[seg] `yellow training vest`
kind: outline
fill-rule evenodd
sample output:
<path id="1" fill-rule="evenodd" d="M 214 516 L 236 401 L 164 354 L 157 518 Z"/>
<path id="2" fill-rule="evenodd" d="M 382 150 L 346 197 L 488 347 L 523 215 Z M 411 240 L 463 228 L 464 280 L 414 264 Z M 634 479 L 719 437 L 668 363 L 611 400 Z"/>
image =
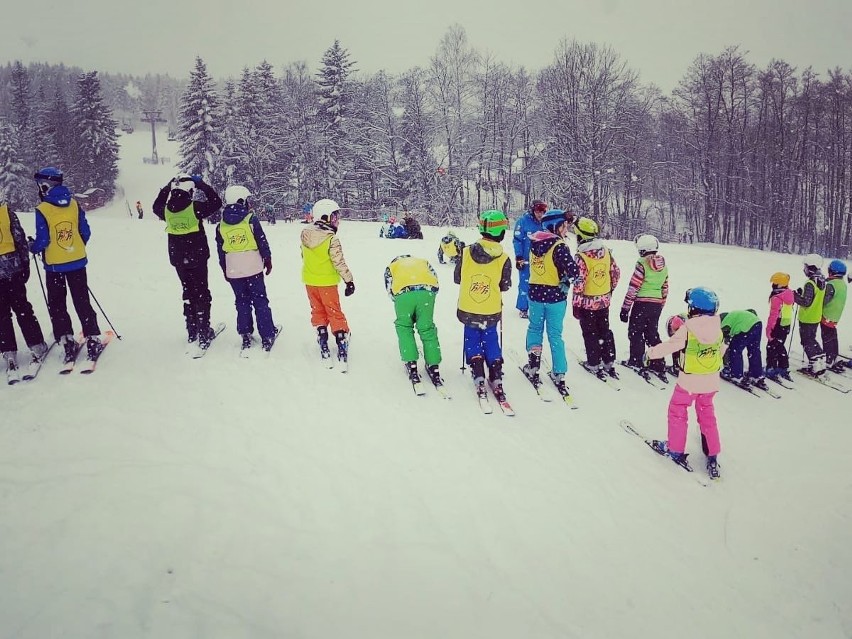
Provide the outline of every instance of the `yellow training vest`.
<path id="1" fill-rule="evenodd" d="M 438 291 L 438 280 L 429 267 L 428 261 L 422 258 L 408 256 L 395 259 L 389 266 L 391 277 L 391 295 L 397 295 L 407 288 L 414 286 L 422 287 Z"/>
<path id="2" fill-rule="evenodd" d="M 50 241 L 44 253 L 45 264 L 52 265 L 65 264 L 86 258 L 85 246 L 79 231 L 79 207 L 75 199 L 71 199 L 69 206 L 61 207 L 45 202 L 38 204 L 37 209 L 45 218 L 49 231 Z"/>
<path id="3" fill-rule="evenodd" d="M 194 205 L 192 201 L 187 208 L 177 212 L 171 212 L 166 206 L 165 213 L 165 219 L 167 224 L 166 231 L 172 235 L 183 235 L 199 231 L 199 224 L 198 219 L 195 214 Z"/>
<path id="4" fill-rule="evenodd" d="M 451 258 L 457 256 L 458 252 L 457 254 L 455 239 L 445 243 L 441 243 L 441 250 L 445 256 Z"/>
<path id="5" fill-rule="evenodd" d="M 530 275 L 529 284 L 535 284 L 553 286 L 557 286 L 560 284 L 559 275 L 553 257 L 555 249 L 560 243 L 565 243 L 561 240 L 554 243 L 552 247 L 542 256 L 538 256 L 530 251 Z"/>
<path id="6" fill-rule="evenodd" d="M 595 258 L 583 252 L 579 253 L 587 268 L 587 273 L 582 294 L 591 297 L 606 295 L 612 292 L 610 272 L 612 258 L 609 250 L 605 250 L 604 258 Z"/>
<path id="7" fill-rule="evenodd" d="M 459 310 L 468 313 L 487 316 L 500 314 L 502 307 L 502 297 L 499 285 L 504 265 L 508 257 L 503 255 L 486 264 L 481 264 L 474 261 L 470 254 L 470 247 L 466 247 L 462 254 L 461 276 L 458 305 Z"/>
<path id="8" fill-rule="evenodd" d="M 0 207 L 0 255 L 5 255 L 15 251 L 14 237 L 11 228 L 11 220 L 7 204 L 3 203 Z"/>
<path id="9" fill-rule="evenodd" d="M 720 330 L 719 339 L 709 344 L 701 344 L 692 333 L 688 331 L 685 355 L 681 360 L 682 369 L 687 373 L 700 375 L 717 373 L 722 369 L 723 361 L 721 349 L 723 341 L 723 336 Z"/>
<path id="10" fill-rule="evenodd" d="M 329 235 L 323 242 L 313 248 L 302 245 L 303 266 L 302 271 L 302 280 L 306 285 L 317 286 L 336 286 L 341 278 L 330 258 L 329 249 L 333 236 Z"/>
<path id="11" fill-rule="evenodd" d="M 238 223 L 233 225 L 221 222 L 219 226 L 219 231 L 223 241 L 223 249 L 225 253 L 231 253 L 253 251 L 258 250 L 258 246 L 251 227 L 250 221 L 253 214 L 250 213 Z"/>

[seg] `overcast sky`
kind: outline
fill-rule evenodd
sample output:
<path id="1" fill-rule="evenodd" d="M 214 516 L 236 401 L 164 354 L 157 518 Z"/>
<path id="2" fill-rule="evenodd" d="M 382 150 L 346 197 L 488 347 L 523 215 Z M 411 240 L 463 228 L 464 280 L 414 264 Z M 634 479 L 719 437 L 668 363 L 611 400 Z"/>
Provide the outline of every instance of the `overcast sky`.
<path id="1" fill-rule="evenodd" d="M 834 66 L 852 70 L 852 0 L 551 0 L 300 0 L 79 0 L 75 2 L 3 0 L 0 4 L 0 64 L 13 61 L 63 63 L 93 70 L 139 74 L 164 72 L 186 78 L 199 54 L 215 78 L 237 76 L 244 66 L 254 66 L 265 58 L 278 69 L 289 61 L 306 60 L 311 68 L 317 68 L 323 52 L 338 38 L 361 70 L 370 73 L 383 69 L 393 72 L 427 64 L 447 29 L 456 22 L 464 27 L 472 45 L 481 51 L 490 50 L 502 61 L 538 70 L 548 64 L 559 41 L 564 38 L 610 44 L 648 84 L 654 82 L 668 93 L 677 83 L 698 53 L 718 54 L 728 44 L 740 44 L 751 62 L 763 67 L 774 56 L 802 69 L 810 65 L 821 74 Z"/>

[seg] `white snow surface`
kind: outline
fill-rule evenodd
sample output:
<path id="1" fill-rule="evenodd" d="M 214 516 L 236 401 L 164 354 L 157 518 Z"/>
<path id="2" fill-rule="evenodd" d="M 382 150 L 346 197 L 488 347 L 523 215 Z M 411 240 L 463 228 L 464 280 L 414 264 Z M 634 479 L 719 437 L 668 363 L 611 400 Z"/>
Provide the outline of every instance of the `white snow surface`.
<path id="1" fill-rule="evenodd" d="M 668 392 L 656 391 L 628 372 L 618 394 L 583 372 L 571 357 L 568 381 L 580 409 L 539 402 L 515 365 L 507 364 L 505 385 L 518 416 L 481 415 L 468 376 L 460 372 L 462 327 L 455 317 L 456 292 L 450 266 L 438 265 L 434 255 L 444 229 L 424 227 L 425 241 L 379 239 L 377 223 L 343 222 L 338 233 L 358 288 L 342 301 L 353 331 L 349 374 L 321 367 L 300 274 L 299 223 L 266 226 L 275 267 L 267 282 L 273 312 L 284 331 L 269 358 L 239 359 L 233 296 L 214 258 L 209 263 L 214 319 L 228 326 L 201 361 L 186 357 L 179 280 L 167 260 L 165 226 L 151 215 L 150 204 L 176 168 L 142 164 L 151 147 L 147 130 L 122 136 L 121 182 L 128 201 L 145 204 L 145 220 L 129 217 L 124 200 L 90 212 L 89 285 L 124 339 L 110 344 L 94 375 L 60 376 L 56 349 L 36 381 L 0 389 L 0 637 L 20 639 L 75 638 L 542 638 L 637 637 L 852 638 L 852 433 L 849 416 L 850 397 L 802 379 L 778 401 L 725 386 L 715 400 L 722 441 L 722 481 L 706 488 L 618 427 L 628 417 L 649 437 L 665 439 Z M 382 271 L 400 253 L 430 258 L 443 285 L 435 308 L 451 401 L 413 395 L 401 365 Z M 671 294 L 663 317 L 682 311 L 684 289 L 701 284 L 717 289 L 725 310 L 754 307 L 765 319 L 770 273 L 784 269 L 801 281 L 799 257 L 710 245 L 663 245 L 671 273 Z M 514 312 L 515 289 L 505 295 L 504 345 L 523 353 L 526 325 Z M 614 300 L 622 301 L 636 256 L 631 243 L 612 241 L 623 275 Z M 35 270 L 28 291 L 47 335 L 51 329 Z M 703 474 L 703 457 L 693 413 L 688 446 L 697 474 Z M 579 326 L 569 315 L 564 330 L 569 347 L 582 354 Z M 611 312 L 620 358 L 627 355 L 626 328 Z M 840 326 L 842 350 L 847 353 L 852 330 L 849 311 Z M 179 157 L 161 131 L 160 155 Z M 463 240 L 474 241 L 475 229 L 462 229 Z M 31 233 L 32 214 L 20 214 Z"/>

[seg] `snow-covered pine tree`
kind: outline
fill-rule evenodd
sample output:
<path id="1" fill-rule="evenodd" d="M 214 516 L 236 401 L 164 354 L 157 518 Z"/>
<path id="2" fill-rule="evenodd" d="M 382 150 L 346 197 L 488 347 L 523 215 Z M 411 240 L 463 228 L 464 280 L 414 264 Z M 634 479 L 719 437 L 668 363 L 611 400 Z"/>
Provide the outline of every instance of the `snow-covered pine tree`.
<path id="1" fill-rule="evenodd" d="M 432 150 L 433 142 L 432 136 L 433 124 L 428 110 L 426 92 L 424 85 L 425 75 L 422 69 L 416 68 L 403 75 L 401 79 L 403 112 L 401 118 L 402 145 L 401 150 L 401 170 L 402 180 L 401 193 L 410 208 L 423 207 L 430 211 L 434 210 L 433 195 L 438 166 Z"/>
<path id="2" fill-rule="evenodd" d="M 320 131 L 322 145 L 320 166 L 322 170 L 326 193 L 331 194 L 336 192 L 345 173 L 347 160 L 352 159 L 344 157 L 346 127 L 344 123 L 348 108 L 348 93 L 347 80 L 355 64 L 350 58 L 349 52 L 341 46 L 339 40 L 335 40 L 333 45 L 324 53 L 321 67 L 317 75 L 318 118 L 322 127 Z"/>
<path id="3" fill-rule="evenodd" d="M 113 118 L 111 109 L 103 100 L 97 71 L 81 74 L 77 81 L 77 94 L 70 110 L 76 148 L 74 167 L 74 188 L 79 191 L 94 187 L 103 188 L 109 199 L 114 193 L 117 174 L 118 148 L 116 132 L 116 122 Z"/>
<path id="4" fill-rule="evenodd" d="M 24 207 L 28 208 L 32 203 L 32 194 L 34 190 L 32 179 L 32 171 L 23 161 L 18 142 L 18 136 L 12 125 L 0 118 L 0 201 L 8 201 L 14 210 L 19 210 Z"/>
<path id="5" fill-rule="evenodd" d="M 177 137 L 180 142 L 181 167 L 186 173 L 202 175 L 207 182 L 217 187 L 221 178 L 217 175 L 220 146 L 221 117 L 220 100 L 213 82 L 201 57 L 197 57 L 194 69 L 190 73 L 190 80 L 181 100 Z"/>
<path id="6" fill-rule="evenodd" d="M 292 159 L 289 164 L 289 183 L 297 204 L 309 203 L 328 195 L 324 183 L 320 176 L 321 144 L 315 85 L 305 62 L 297 62 L 286 67 L 282 78 L 283 100 L 281 109 L 284 140 L 282 146 L 292 150 Z"/>

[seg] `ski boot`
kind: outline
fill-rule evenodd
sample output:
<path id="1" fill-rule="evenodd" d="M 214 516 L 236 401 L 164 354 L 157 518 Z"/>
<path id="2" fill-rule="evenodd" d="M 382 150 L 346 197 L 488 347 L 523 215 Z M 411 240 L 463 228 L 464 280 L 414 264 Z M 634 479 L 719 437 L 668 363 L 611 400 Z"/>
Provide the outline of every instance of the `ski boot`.
<path id="1" fill-rule="evenodd" d="M 442 386 L 444 382 L 439 373 L 439 369 L 438 364 L 427 366 L 427 373 L 431 382 L 432 382 L 435 387 Z"/>
<path id="2" fill-rule="evenodd" d="M 748 384 L 757 388 L 761 390 L 768 391 L 770 390 L 764 377 L 757 377 L 759 378 L 749 379 L 747 383 Z"/>
<path id="3" fill-rule="evenodd" d="M 262 350 L 265 352 L 270 352 L 276 340 L 280 333 L 280 329 L 277 327 L 275 327 L 275 331 L 272 337 L 268 337 L 262 338 L 261 343 Z"/>
<path id="4" fill-rule="evenodd" d="M 766 368 L 764 371 L 765 377 L 771 381 L 776 382 L 780 380 L 780 374 L 779 369 L 773 368 Z"/>
<path id="5" fill-rule="evenodd" d="M 94 335 L 87 337 L 87 359 L 90 361 L 96 361 L 99 357 L 104 348 L 104 346 L 101 341 L 100 335 Z"/>
<path id="6" fill-rule="evenodd" d="M 841 360 L 837 360 L 832 364 L 827 366 L 827 370 L 834 373 L 838 374 L 842 374 L 848 369 L 845 362 Z"/>
<path id="7" fill-rule="evenodd" d="M 560 394 L 564 397 L 569 394 L 569 390 L 564 380 L 565 374 L 551 374 L 551 378 L 555 387 Z"/>
<path id="8" fill-rule="evenodd" d="M 209 348 L 215 336 L 214 331 L 208 324 L 205 328 L 201 329 L 198 334 L 198 346 L 200 350 L 205 351 Z"/>
<path id="9" fill-rule="evenodd" d="M 495 361 L 488 365 L 489 379 L 489 383 L 496 399 L 501 402 L 506 401 L 506 396 L 502 386 L 502 368 L 503 360 L 498 358 Z"/>
<path id="10" fill-rule="evenodd" d="M 243 334 L 241 344 L 241 350 L 249 349 L 252 345 L 253 339 L 253 334 Z"/>
<path id="11" fill-rule="evenodd" d="M 421 383 L 421 380 L 418 369 L 418 365 L 416 361 L 410 361 L 405 364 L 409 379 L 412 384 L 417 384 Z"/>
<path id="12" fill-rule="evenodd" d="M 46 356 L 49 350 L 49 348 L 45 342 L 41 342 L 30 347 L 32 355 L 32 361 L 37 364 L 42 362 Z"/>
<path id="13" fill-rule="evenodd" d="M 74 339 L 72 335 L 65 335 L 60 338 L 60 343 L 63 347 L 64 351 L 64 355 L 63 364 L 69 364 L 76 360 L 80 347 Z"/>
<path id="14" fill-rule="evenodd" d="M 708 456 L 706 462 L 706 468 L 710 479 L 716 480 L 720 478 L 719 466 L 715 455 L 711 456 Z"/>
<path id="15" fill-rule="evenodd" d="M 647 443 L 654 451 L 663 456 L 667 456 L 678 465 L 692 473 L 692 469 L 687 461 L 688 455 L 687 453 L 675 453 L 669 450 L 667 441 L 657 440 L 651 440 Z"/>
<path id="16" fill-rule="evenodd" d="M 519 313 L 519 317 L 522 319 L 529 319 L 529 316 L 528 311 L 524 310 L 520 310 Z"/>
<path id="17" fill-rule="evenodd" d="M 328 331 L 326 326 L 316 326 L 317 334 L 317 342 L 320 348 L 321 355 L 322 359 L 330 359 L 331 355 L 328 343 Z"/>
<path id="18" fill-rule="evenodd" d="M 348 359 L 348 334 L 344 331 L 336 331 L 334 334 L 336 340 L 338 360 L 345 363 Z"/>
<path id="19" fill-rule="evenodd" d="M 615 369 L 614 364 L 611 362 L 603 364 L 601 369 L 605 375 L 611 378 L 618 380 L 619 378 L 617 371 Z"/>
<path id="20" fill-rule="evenodd" d="M 10 385 L 17 383 L 19 380 L 19 376 L 16 351 L 2 352 L 2 357 L 5 363 L 7 382 Z"/>
<path id="21" fill-rule="evenodd" d="M 540 352 L 530 351 L 528 354 L 528 363 L 522 367 L 522 370 L 525 375 L 536 388 L 541 385 L 541 381 L 539 373 L 541 358 Z"/>

